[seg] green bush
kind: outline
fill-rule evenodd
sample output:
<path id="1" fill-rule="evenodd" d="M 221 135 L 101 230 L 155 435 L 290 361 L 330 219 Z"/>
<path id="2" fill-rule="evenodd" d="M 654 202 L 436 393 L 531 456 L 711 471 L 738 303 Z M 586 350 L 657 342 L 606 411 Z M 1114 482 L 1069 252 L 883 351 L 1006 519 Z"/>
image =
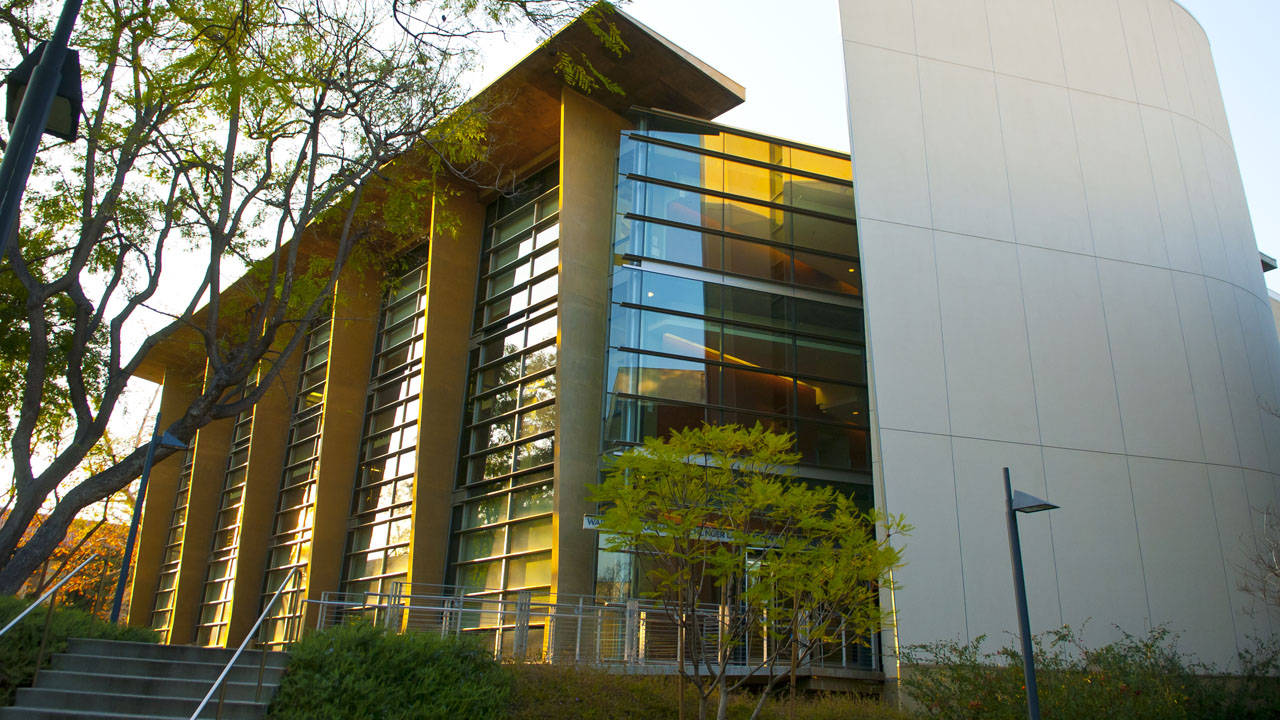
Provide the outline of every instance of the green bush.
<path id="1" fill-rule="evenodd" d="M 291 648 L 289 664 L 268 713 L 273 720 L 314 720 L 324 718 L 398 720 L 494 720 L 505 717 L 510 685 L 509 676 L 484 648 L 467 641 L 416 633 L 394 634 L 368 624 L 350 624 L 307 635 Z"/>
<path id="2" fill-rule="evenodd" d="M 518 665 L 513 667 L 515 682 L 508 719 L 516 720 L 671 720 L 677 717 L 677 679 L 669 676 L 623 674 L 570 666 Z M 866 699 L 846 694 L 815 695 L 804 694 L 797 698 L 795 720 L 907 720 L 908 716 L 896 712 L 875 699 Z M 728 715 L 731 720 L 746 720 L 750 715 L 759 696 L 744 692 L 731 696 Z M 768 700 L 760 716 L 765 720 L 782 720 L 789 717 L 785 692 L 780 698 Z M 697 718 L 696 692 L 686 686 L 686 718 Z"/>
<path id="3" fill-rule="evenodd" d="M 1280 717 L 1280 681 L 1275 676 L 1280 646 L 1269 645 L 1241 655 L 1240 675 L 1216 676 L 1216 669 L 1186 660 L 1177 650 L 1176 637 L 1165 628 L 1156 628 L 1141 638 L 1125 633 L 1121 640 L 1096 649 L 1085 648 L 1074 630 L 1066 627 L 1035 637 L 1037 681 L 1043 717 L 1059 719 L 1120 720 L 1245 720 Z M 905 669 L 901 684 L 927 717 L 943 720 L 1016 720 L 1026 716 L 1022 655 L 1016 647 L 1005 647 L 993 653 L 982 652 L 983 636 L 969 643 L 940 642 L 908 648 L 903 659 L 915 667 Z"/>
<path id="4" fill-rule="evenodd" d="M 0 638 L 0 706 L 11 705 L 17 688 L 30 685 L 35 674 L 35 666 L 47 612 L 47 605 L 43 605 L 30 613 L 15 627 Z M 82 610 L 59 608 L 53 614 L 50 623 L 44 666 L 48 666 L 51 654 L 65 650 L 68 638 L 89 638 L 151 642 L 157 642 L 157 636 L 152 630 L 117 626 L 103 621 Z M 0 596 L 0 627 L 6 625 L 29 605 L 31 601 L 11 596 Z"/>

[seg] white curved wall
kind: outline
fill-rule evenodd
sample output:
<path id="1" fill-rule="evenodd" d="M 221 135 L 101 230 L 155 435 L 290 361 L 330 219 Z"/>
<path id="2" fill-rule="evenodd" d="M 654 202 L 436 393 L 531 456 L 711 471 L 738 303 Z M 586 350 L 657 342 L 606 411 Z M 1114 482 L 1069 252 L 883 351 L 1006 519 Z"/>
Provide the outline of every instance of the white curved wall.
<path id="1" fill-rule="evenodd" d="M 1230 664 L 1248 637 L 1280 631 L 1280 615 L 1270 615 L 1237 589 L 1239 568 L 1254 537 L 1250 508 L 1276 502 L 1280 467 L 1280 351 L 1208 42 L 1199 24 L 1172 0 L 841 0 L 871 368 L 873 372 L 879 501 L 914 524 L 896 598 L 902 643 L 986 634 L 1003 643 L 1016 628 L 999 470 L 1011 466 L 1016 487 L 1049 498 L 1063 509 L 1021 520 L 1034 630 L 1087 621 L 1091 644 L 1164 622 L 1183 634 L 1182 647 L 1218 664 Z"/>

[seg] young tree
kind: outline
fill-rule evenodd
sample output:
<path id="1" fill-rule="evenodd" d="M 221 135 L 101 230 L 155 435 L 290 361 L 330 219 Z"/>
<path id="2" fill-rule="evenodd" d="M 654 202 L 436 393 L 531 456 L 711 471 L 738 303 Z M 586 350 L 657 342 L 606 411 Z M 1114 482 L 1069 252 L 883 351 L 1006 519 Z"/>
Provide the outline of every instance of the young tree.
<path id="1" fill-rule="evenodd" d="M 396 0 L 384 6 L 337 0 L 241 0 L 232 4 L 191 0 L 88 0 L 72 43 L 80 48 L 86 97 L 80 142 L 45 144 L 29 186 L 19 236 L 0 269 L 0 397 L 0 439 L 8 443 L 14 498 L 0 530 L 0 592 L 14 592 L 63 538 L 77 511 L 118 491 L 141 472 L 145 447 L 84 478 L 59 497 L 37 529 L 23 539 L 60 484 L 77 471 L 103 436 L 123 391 L 149 351 L 178 334 L 190 338 L 192 356 L 209 358 L 193 404 L 180 417 L 165 417 L 165 430 L 185 443 L 212 420 L 235 416 L 260 398 L 327 303 L 342 269 L 352 260 L 374 261 L 421 227 L 435 193 L 445 193 L 448 179 L 475 170 L 485 162 L 485 108 L 466 101 L 462 78 L 476 52 L 475 38 L 525 23 L 548 31 L 585 10 L 594 31 L 616 53 L 625 49 L 608 17 L 609 4 L 583 0 Z M 19 0 L 0 10 L 0 18 L 25 56 L 45 33 L 56 8 L 52 0 Z M 165 284 L 179 296 L 166 302 L 161 282 L 181 253 L 196 258 Z M 581 83 L 592 77 L 574 58 L 563 58 L 566 76 Z M 157 313 L 168 322 L 162 330 L 145 329 Z M 248 274 L 227 294 L 231 278 L 247 268 Z"/>
<path id="2" fill-rule="evenodd" d="M 1280 609 L 1280 512 L 1274 504 L 1260 510 L 1254 510 L 1260 517 L 1261 531 L 1254 543 L 1245 543 L 1245 557 L 1243 565 L 1239 569 L 1241 573 L 1240 589 L 1260 600 L 1269 608 Z"/>
<path id="3" fill-rule="evenodd" d="M 682 678 L 692 683 L 699 694 L 699 718 L 706 719 L 712 696 L 718 694 L 716 718 L 726 718 L 728 695 L 757 674 L 766 678 L 753 718 L 758 715 L 769 692 L 789 675 L 794 693 L 795 670 L 820 652 L 822 642 L 839 636 L 864 637 L 880 629 L 887 618 L 875 601 L 891 570 L 900 565 L 900 552 L 889 544 L 890 536 L 909 530 L 902 518 L 861 511 L 847 495 L 825 486 L 812 486 L 789 477 L 800 456 L 792 451 L 794 436 L 771 432 L 757 423 L 753 428 L 711 425 L 672 432 L 669 438 L 652 438 L 612 459 L 605 479 L 592 493 L 601 506 L 599 527 L 610 550 L 632 553 L 645 569 L 651 592 L 678 633 L 678 664 Z M 734 662 L 747 664 L 748 672 L 732 681 L 727 672 Z M 750 637 L 760 639 L 751 654 L 737 653 Z M 714 598 L 714 613 L 699 607 L 708 598 Z"/>

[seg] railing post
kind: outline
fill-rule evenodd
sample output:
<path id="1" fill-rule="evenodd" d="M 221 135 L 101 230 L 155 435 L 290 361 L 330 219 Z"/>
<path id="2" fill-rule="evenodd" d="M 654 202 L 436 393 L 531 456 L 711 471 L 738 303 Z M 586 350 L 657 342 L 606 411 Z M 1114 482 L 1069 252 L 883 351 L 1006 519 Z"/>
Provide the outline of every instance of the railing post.
<path id="1" fill-rule="evenodd" d="M 51 597 L 42 631 L 41 640 L 37 657 L 35 671 L 33 675 L 33 686 L 38 678 L 39 672 L 45 653 L 51 620 L 56 608 L 57 598 L 56 589 L 54 593 Z"/>
<path id="2" fill-rule="evenodd" d="M 513 658 L 520 663 L 526 659 L 531 609 L 531 591 L 523 590 L 517 594 L 513 648 Z"/>
<path id="3" fill-rule="evenodd" d="M 635 661 L 637 653 L 636 645 L 638 630 L 638 620 L 639 612 L 637 600 L 632 599 L 627 601 L 624 628 L 624 662 L 631 663 Z"/>
<path id="4" fill-rule="evenodd" d="M 575 647 L 575 654 L 574 652 L 575 663 L 580 662 L 581 656 L 582 622 L 583 624 L 583 598 L 579 598 L 577 608 L 576 626 Z"/>
<path id="5" fill-rule="evenodd" d="M 554 663 L 556 659 L 556 638 L 560 603 L 550 602 L 543 606 L 542 614 L 544 625 L 544 635 L 543 642 L 546 649 L 540 658 L 545 663 Z"/>
<path id="6" fill-rule="evenodd" d="M 842 619 L 840 631 L 841 653 L 841 668 L 848 668 L 848 644 L 846 632 L 846 624 L 844 619 Z"/>
<path id="7" fill-rule="evenodd" d="M 319 611 L 317 614 L 317 624 L 316 629 L 320 630 L 324 628 L 324 621 L 328 612 L 329 604 L 329 600 L 332 591 L 323 591 L 321 597 L 321 606 Z"/>
<path id="8" fill-rule="evenodd" d="M 596 611 L 595 636 L 595 662 L 598 666 L 602 660 L 603 617 L 604 607 L 598 607 Z"/>

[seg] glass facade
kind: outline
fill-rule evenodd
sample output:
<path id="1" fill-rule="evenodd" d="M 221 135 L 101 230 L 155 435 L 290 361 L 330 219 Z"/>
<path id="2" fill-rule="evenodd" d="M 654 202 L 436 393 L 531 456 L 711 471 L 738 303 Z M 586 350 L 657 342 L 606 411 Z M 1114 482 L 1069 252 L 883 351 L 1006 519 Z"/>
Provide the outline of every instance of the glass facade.
<path id="1" fill-rule="evenodd" d="M 242 525 L 242 514 L 250 444 L 252 439 L 253 409 L 249 408 L 237 416 L 233 429 L 232 442 L 228 457 L 223 489 L 220 499 L 197 627 L 196 642 L 201 645 L 225 645 Z"/>
<path id="2" fill-rule="evenodd" d="M 558 323 L 559 211 L 558 167 L 553 165 L 529 178 L 513 196 L 500 198 L 487 208 L 474 327 L 458 484 L 460 501 L 453 508 L 450 579 L 484 608 L 483 599 L 503 597 L 503 591 L 532 590 L 537 597 L 548 594 L 551 582 L 554 437 L 557 422 L 556 371 Z M 505 623 L 497 611 L 468 620 L 475 628 L 497 629 Z"/>
<path id="3" fill-rule="evenodd" d="M 384 300 L 366 405 L 364 427 L 344 564 L 344 593 L 389 593 L 393 582 L 404 580 L 408 571 L 412 500 L 416 466 L 425 323 L 427 267 L 421 253 L 414 253 L 404 261 L 411 269 L 398 275 Z"/>
<path id="4" fill-rule="evenodd" d="M 604 449 L 611 452 L 678 429 L 709 424 L 762 425 L 795 434 L 801 461 L 800 474 L 857 485 L 870 483 L 868 403 L 860 275 L 849 160 L 844 156 L 737 134 L 714 126 L 681 122 L 677 131 L 661 116 L 646 116 L 638 130 L 624 133 L 620 141 L 604 426 Z M 602 552 L 597 561 L 597 592 L 612 597 L 627 594 L 630 572 L 625 558 Z"/>
<path id="5" fill-rule="evenodd" d="M 172 635 L 172 614 L 175 602 L 176 586 L 181 558 L 181 549 L 185 533 L 191 481 L 194 464 L 194 442 L 185 452 L 183 463 L 179 472 L 178 486 L 160 566 L 153 609 L 149 626 L 161 634 L 161 642 L 169 643 Z"/>
<path id="6" fill-rule="evenodd" d="M 303 610 L 301 600 L 306 594 L 306 565 L 310 559 L 320 436 L 322 432 L 326 377 L 328 368 L 331 321 L 326 318 L 309 328 L 299 370 L 298 389 L 289 428 L 289 438 L 268 553 L 268 563 L 262 602 L 266 603 L 279 588 L 293 568 L 301 568 L 300 575 L 279 599 L 266 623 L 265 636 L 269 645 L 278 645 L 286 640 L 292 625 L 300 621 Z"/>

